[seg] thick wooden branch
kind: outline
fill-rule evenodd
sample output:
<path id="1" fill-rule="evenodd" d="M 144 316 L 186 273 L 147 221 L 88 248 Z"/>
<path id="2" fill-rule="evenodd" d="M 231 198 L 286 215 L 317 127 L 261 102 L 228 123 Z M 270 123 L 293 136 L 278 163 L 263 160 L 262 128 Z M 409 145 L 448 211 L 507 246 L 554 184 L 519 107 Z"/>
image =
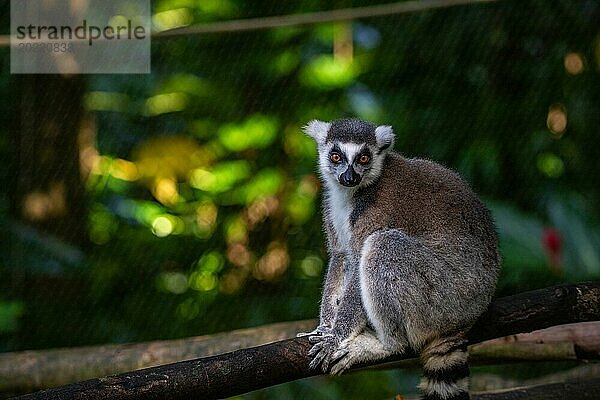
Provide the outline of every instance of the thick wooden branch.
<path id="1" fill-rule="evenodd" d="M 227 397 L 318 374 L 308 368 L 309 360 L 308 351 L 310 347 L 307 338 L 295 338 L 224 354 L 155 367 L 104 378 L 96 379 L 22 396 L 21 399 L 70 399 L 74 398 L 97 399 L 153 399 L 166 398 L 175 399 L 198 398 L 206 399 Z M 571 285 L 562 285 L 502 298 L 493 302 L 488 310 L 478 321 L 469 335 L 470 343 L 476 343 L 486 340 L 562 324 L 600 320 L 600 282 Z M 394 360 L 410 358 L 415 354 L 406 354 Z"/>
<path id="2" fill-rule="evenodd" d="M 306 320 L 279 323 L 253 328 L 182 339 L 144 342 L 140 343 L 116 344 L 59 349 L 25 351 L 0 354 L 0 391 L 15 393 L 23 393 L 109 375 L 225 353 L 240 349 L 257 346 L 293 337 L 299 332 L 313 330 L 317 320 Z"/>
<path id="3" fill-rule="evenodd" d="M 529 387 L 552 384 L 559 382 L 584 381 L 600 379 L 600 363 L 592 362 L 578 363 L 575 367 L 564 370 L 560 368 L 553 372 L 532 378 L 527 378 L 513 375 L 509 376 L 502 374 L 497 374 L 490 372 L 484 372 L 480 371 L 476 374 L 472 375 L 470 381 L 470 388 L 473 392 L 488 393 L 492 391 L 508 390 L 516 388 Z"/>
<path id="4" fill-rule="evenodd" d="M 0 354 L 0 393 L 24 393 L 109 375 L 230 352 L 240 349 L 257 346 L 293 337 L 298 332 L 311 330 L 316 324 L 317 320 L 305 320 L 271 324 L 263 326 L 183 339 L 59 349 L 28 351 Z M 530 361 L 570 361 L 600 359 L 600 321 L 595 321 L 556 326 L 537 331 L 494 339 L 470 346 L 469 353 L 469 363 L 475 365 Z M 369 367 L 379 369 L 418 367 L 418 359 L 408 359 Z"/>
<path id="5" fill-rule="evenodd" d="M 573 400 L 593 400 L 597 399 L 600 392 L 600 378 L 586 381 L 574 381 L 550 384 L 514 389 L 483 393 L 472 396 L 473 400 L 562 400 L 566 399 Z"/>
<path id="6" fill-rule="evenodd" d="M 472 346 L 469 350 L 472 361 L 477 360 L 477 364 L 521 361 L 552 360 L 596 360 L 600 358 L 600 321 L 580 323 L 556 326 L 528 333 L 523 333 L 490 340 Z"/>

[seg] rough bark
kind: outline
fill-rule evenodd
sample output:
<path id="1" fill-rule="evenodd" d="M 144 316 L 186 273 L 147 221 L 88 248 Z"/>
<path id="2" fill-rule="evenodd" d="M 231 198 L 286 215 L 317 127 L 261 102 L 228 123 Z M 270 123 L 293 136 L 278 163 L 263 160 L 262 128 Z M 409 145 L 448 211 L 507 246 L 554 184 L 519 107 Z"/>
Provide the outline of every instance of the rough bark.
<path id="1" fill-rule="evenodd" d="M 318 374 L 308 368 L 310 344 L 306 338 L 295 338 L 224 354 L 150 368 L 109 377 L 92 380 L 22 396 L 21 399 L 71 399 L 75 398 L 96 399 L 153 399 L 166 398 L 175 399 L 198 398 L 208 399 L 228 397 L 258 389 Z M 562 285 L 502 298 L 493 302 L 488 311 L 478 320 L 469 336 L 471 344 L 502 336 L 506 336 L 562 324 L 600 320 L 600 283 L 583 283 L 575 285 Z M 412 353 L 396 357 L 396 360 L 414 357 Z M 564 389 L 575 390 L 569 386 Z"/>
<path id="2" fill-rule="evenodd" d="M 600 359 L 600 322 L 595 321 L 556 326 L 528 333 L 506 336 L 502 338 L 494 339 L 472 346 L 469 352 L 481 363 L 489 362 L 498 363 L 503 361 L 570 360 Z"/>
<path id="3" fill-rule="evenodd" d="M 595 321 L 591 322 L 587 322 L 557 326 L 528 333 L 507 336 L 487 341 L 481 344 L 492 345 L 496 344 L 501 345 L 509 343 L 533 343 L 546 344 L 563 342 L 562 343 L 568 342 L 573 344 L 578 356 L 582 357 L 589 353 L 593 358 L 597 358 L 600 353 L 600 322 Z"/>
<path id="4" fill-rule="evenodd" d="M 472 396 L 473 400 L 562 400 L 566 399 L 573 400 L 588 400 L 598 399 L 598 393 L 600 393 L 600 379 L 585 381 L 574 381 L 521 388 L 500 391 L 488 393 L 483 393 Z"/>
<path id="5" fill-rule="evenodd" d="M 566 370 L 560 370 L 546 374 L 533 378 L 525 378 L 512 375 L 510 376 L 481 372 L 472 375 L 470 381 L 470 387 L 473 392 L 484 392 L 506 390 L 517 388 L 551 384 L 560 382 L 583 381 L 597 379 L 600 377 L 600 363 L 580 363 L 576 366 Z"/>

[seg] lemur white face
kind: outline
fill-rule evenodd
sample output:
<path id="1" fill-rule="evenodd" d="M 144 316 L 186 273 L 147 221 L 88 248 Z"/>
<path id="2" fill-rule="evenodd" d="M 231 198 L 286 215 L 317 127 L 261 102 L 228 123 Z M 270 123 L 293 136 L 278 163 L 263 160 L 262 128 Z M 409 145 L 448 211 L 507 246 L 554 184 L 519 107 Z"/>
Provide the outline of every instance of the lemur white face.
<path id="1" fill-rule="evenodd" d="M 340 184 L 345 187 L 357 187 L 369 174 L 373 166 L 373 159 L 374 149 L 366 143 L 358 143 L 334 141 L 332 142 L 327 142 L 324 146 L 320 146 L 319 152 L 324 154 L 320 157 L 319 166 L 322 174 L 328 174 Z"/>
<path id="2" fill-rule="evenodd" d="M 314 138 L 318 145 L 319 159 L 319 169 L 324 179 L 345 188 L 355 188 L 368 185 L 373 182 L 379 177 L 386 154 L 392 146 L 394 138 L 392 129 L 388 126 L 377 127 L 369 123 L 357 120 L 338 120 L 330 123 L 314 121 L 308 124 L 305 130 L 308 135 Z"/>

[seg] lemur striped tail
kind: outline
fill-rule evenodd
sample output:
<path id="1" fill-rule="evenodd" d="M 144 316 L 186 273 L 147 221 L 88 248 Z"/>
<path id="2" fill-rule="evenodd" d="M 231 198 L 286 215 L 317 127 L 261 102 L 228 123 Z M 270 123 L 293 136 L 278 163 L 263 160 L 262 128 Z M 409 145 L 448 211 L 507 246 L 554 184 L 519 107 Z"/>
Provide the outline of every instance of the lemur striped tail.
<path id="1" fill-rule="evenodd" d="M 423 369 L 423 376 L 419 388 L 423 395 L 421 400 L 469 400 L 468 388 L 469 378 L 469 368 L 467 362 L 467 342 L 461 337 L 454 336 L 449 338 L 435 339 L 423 349 L 420 356 Z"/>

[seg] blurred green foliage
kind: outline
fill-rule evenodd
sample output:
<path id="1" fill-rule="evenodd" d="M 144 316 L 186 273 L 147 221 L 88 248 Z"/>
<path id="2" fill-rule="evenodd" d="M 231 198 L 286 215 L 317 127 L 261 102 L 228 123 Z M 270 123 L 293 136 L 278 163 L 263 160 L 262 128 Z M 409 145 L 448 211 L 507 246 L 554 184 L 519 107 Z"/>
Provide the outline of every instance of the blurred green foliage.
<path id="1" fill-rule="evenodd" d="M 589 1 L 547 2 L 531 0 L 462 7 L 342 23 L 155 40 L 152 45 L 152 75 L 90 75 L 85 106 L 95 116 L 96 140 L 81 152 L 89 203 L 87 221 L 90 243 L 84 250 L 64 248 L 16 223 L 5 228 L 0 273 L 0 351 L 185 337 L 281 321 L 317 317 L 322 275 L 326 267 L 314 146 L 301 132 L 301 126 L 313 118 L 328 120 L 348 115 L 393 125 L 397 135 L 396 149 L 406 155 L 432 158 L 459 171 L 487 201 L 497 222 L 505 264 L 498 292 L 503 295 L 560 282 L 599 278 L 600 274 L 599 146 L 593 145 L 600 126 L 600 5 Z M 213 21 L 328 9 L 329 2 L 311 1 L 278 2 L 162 0 L 153 2 L 155 29 Z M 0 76 L 0 155 L 3 165 L 9 165 L 10 74 Z M 412 390 L 414 374 L 402 379 L 389 372 L 362 378 L 364 394 L 374 383 Z M 317 392 L 302 382 L 271 390 L 273 398 L 301 392 L 314 399 Z M 349 396 L 341 379 L 340 386 L 317 385 L 324 398 Z M 0 178 L 4 184 L 21 171 L 1 168 Z M 9 191 L 0 196 L 0 212 L 7 217 Z M 2 49 L 0 56 L 6 72 L 9 52 Z"/>

